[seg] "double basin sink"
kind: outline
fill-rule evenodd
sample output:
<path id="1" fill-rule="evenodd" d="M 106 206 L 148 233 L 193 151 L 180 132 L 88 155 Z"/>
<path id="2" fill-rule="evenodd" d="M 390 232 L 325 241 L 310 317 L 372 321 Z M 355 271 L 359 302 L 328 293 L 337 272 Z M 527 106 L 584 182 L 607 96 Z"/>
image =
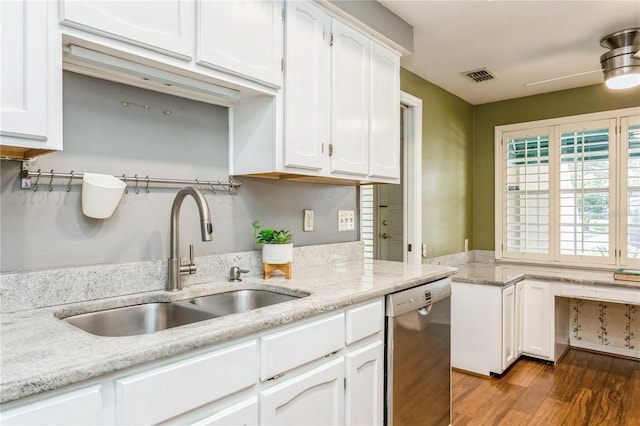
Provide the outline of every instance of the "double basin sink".
<path id="1" fill-rule="evenodd" d="M 110 337 L 146 334 L 236 313 L 240 313 L 267 306 L 297 299 L 305 296 L 287 294 L 271 290 L 241 289 L 228 292 L 220 293 L 172 302 L 156 302 L 118 308 L 76 315 L 65 318 L 62 320 L 91 334 Z"/>

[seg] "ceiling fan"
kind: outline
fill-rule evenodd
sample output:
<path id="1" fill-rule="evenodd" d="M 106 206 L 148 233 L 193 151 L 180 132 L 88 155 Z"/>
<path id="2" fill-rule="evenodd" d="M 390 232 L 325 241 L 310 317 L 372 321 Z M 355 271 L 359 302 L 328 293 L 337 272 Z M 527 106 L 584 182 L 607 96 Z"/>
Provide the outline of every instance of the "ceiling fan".
<path id="1" fill-rule="evenodd" d="M 600 61 L 602 68 L 595 70 L 588 71 L 525 84 L 525 87 L 547 83 L 568 78 L 576 77 L 597 72 L 603 72 L 607 87 L 614 89 L 621 89 L 628 88 L 640 85 L 640 28 L 629 28 L 609 34 L 601 39 L 600 45 L 609 50 L 600 57 Z"/>

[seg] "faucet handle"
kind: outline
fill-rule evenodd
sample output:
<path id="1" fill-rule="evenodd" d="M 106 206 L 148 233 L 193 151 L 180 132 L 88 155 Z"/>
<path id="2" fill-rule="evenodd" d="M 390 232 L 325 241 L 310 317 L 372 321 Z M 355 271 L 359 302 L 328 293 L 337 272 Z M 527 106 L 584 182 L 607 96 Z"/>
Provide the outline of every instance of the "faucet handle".
<path id="1" fill-rule="evenodd" d="M 194 248 L 193 244 L 189 244 L 189 263 L 184 265 L 181 264 L 179 265 L 180 269 L 180 274 L 183 275 L 187 274 L 191 275 L 196 273 L 196 266 L 194 262 Z"/>
<path id="2" fill-rule="evenodd" d="M 247 273 L 250 271 L 248 270 L 241 269 L 237 266 L 233 266 L 230 270 L 230 274 L 229 281 L 232 282 L 242 281 L 240 277 L 241 272 L 242 273 Z"/>

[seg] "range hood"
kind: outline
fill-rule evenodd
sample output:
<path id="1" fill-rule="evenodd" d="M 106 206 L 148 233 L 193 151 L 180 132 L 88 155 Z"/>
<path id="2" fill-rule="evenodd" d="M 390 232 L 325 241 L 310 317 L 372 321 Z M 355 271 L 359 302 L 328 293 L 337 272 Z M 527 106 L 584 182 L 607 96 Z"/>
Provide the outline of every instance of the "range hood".
<path id="1" fill-rule="evenodd" d="M 68 44 L 63 47 L 63 69 L 69 71 L 163 93 L 212 104 L 230 107 L 239 103 L 243 98 L 268 95 L 272 96 L 276 93 L 264 92 L 217 79 L 203 74 L 201 75 L 188 70 L 142 60 L 138 61 L 74 44 Z"/>

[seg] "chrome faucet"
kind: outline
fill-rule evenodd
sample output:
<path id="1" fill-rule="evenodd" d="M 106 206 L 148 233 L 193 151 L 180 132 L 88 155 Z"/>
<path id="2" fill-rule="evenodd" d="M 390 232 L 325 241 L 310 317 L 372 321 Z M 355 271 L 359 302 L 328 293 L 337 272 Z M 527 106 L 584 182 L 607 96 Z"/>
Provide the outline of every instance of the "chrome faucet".
<path id="1" fill-rule="evenodd" d="M 212 225 L 210 211 L 208 204 L 203 194 L 198 190 L 192 187 L 185 187 L 177 193 L 172 206 L 170 225 L 170 256 L 168 260 L 168 274 L 167 291 L 175 291 L 183 289 L 180 275 L 193 274 L 197 271 L 193 259 L 193 245 L 190 246 L 190 263 L 182 266 L 179 254 L 179 219 L 180 209 L 183 201 L 187 195 L 191 195 L 194 199 L 197 205 L 200 218 L 201 231 L 202 241 L 212 241 Z"/>

